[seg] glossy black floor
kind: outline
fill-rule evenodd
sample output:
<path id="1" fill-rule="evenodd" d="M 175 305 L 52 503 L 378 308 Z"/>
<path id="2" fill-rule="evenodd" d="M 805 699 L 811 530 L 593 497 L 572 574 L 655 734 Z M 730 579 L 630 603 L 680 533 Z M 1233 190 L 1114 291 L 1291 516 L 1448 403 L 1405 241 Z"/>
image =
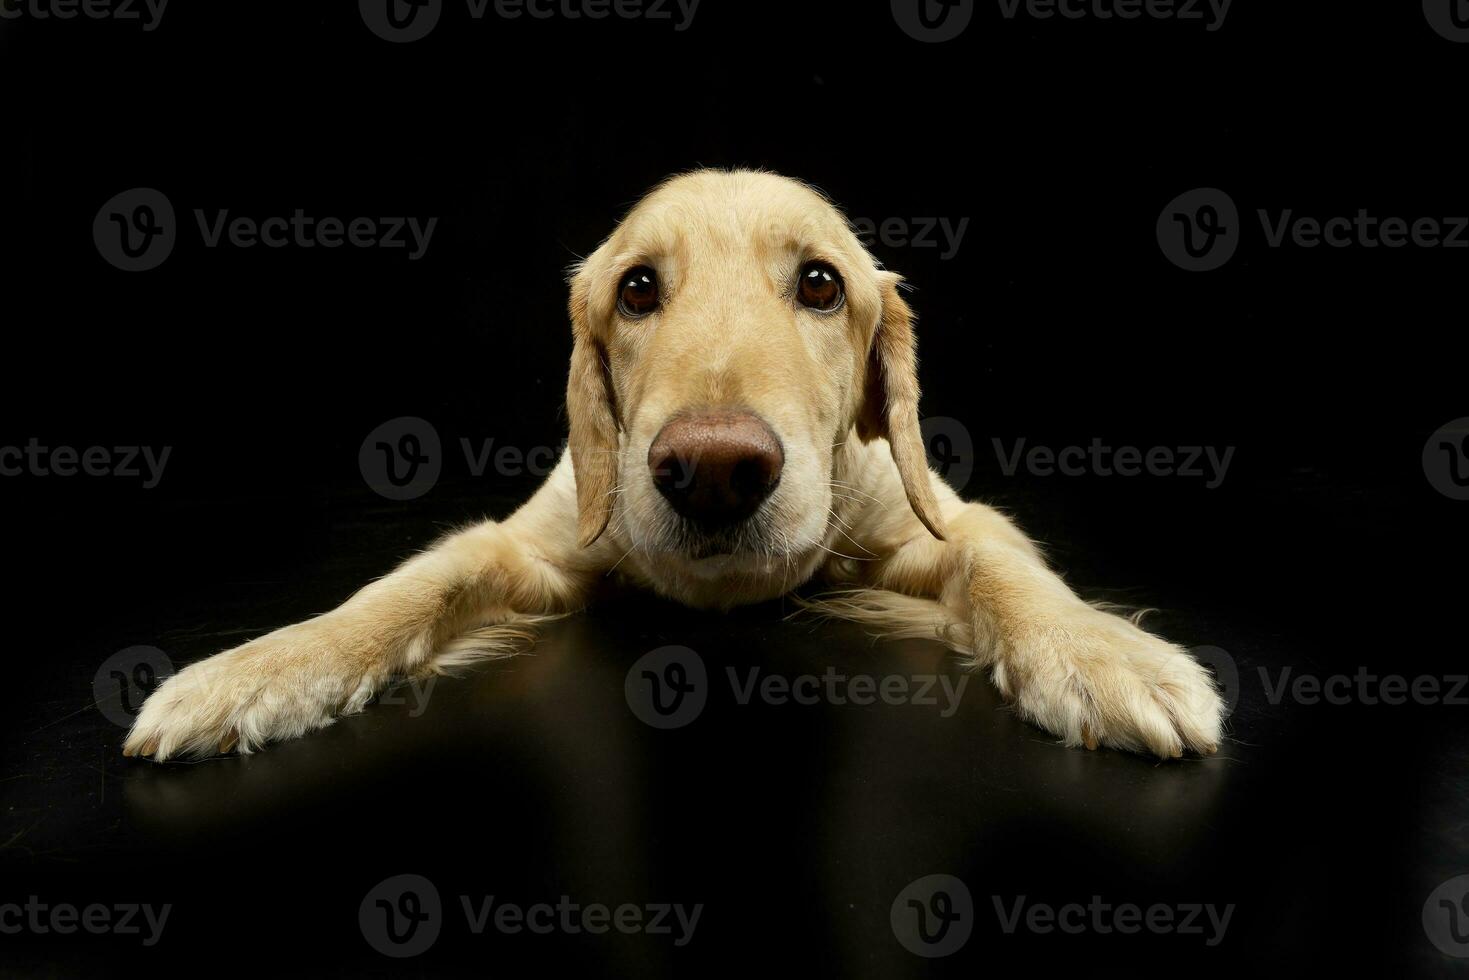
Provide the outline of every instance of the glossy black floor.
<path id="1" fill-rule="evenodd" d="M 1462 249 L 1270 244 L 1281 214 L 1438 220 L 1464 215 L 1461 90 L 1469 52 L 1439 5 L 1234 4 L 1220 29 L 1176 18 L 1044 18 L 1035 4 L 981 4 L 963 37 L 926 44 L 900 25 L 907 4 L 705 0 L 690 29 L 632 19 L 473 19 L 451 3 L 432 38 L 395 44 L 375 35 L 357 5 L 172 4 L 155 30 L 123 19 L 38 17 L 51 0 L 0 3 L 0 304 L 0 470 L 16 446 L 170 449 L 162 481 L 0 472 L 6 697 L 0 715 L 0 975 L 326 974 L 892 977 L 978 974 L 1459 976 L 1469 857 L 1464 631 L 1466 508 L 1426 478 L 1424 444 L 1465 408 Z M 656 180 L 699 165 L 767 167 L 818 184 L 866 226 L 874 255 L 915 285 L 925 418 L 943 418 L 965 491 L 1011 511 L 1085 596 L 1158 609 L 1148 625 L 1210 658 L 1239 699 L 1218 756 L 1174 762 L 1065 749 L 1012 715 L 981 675 L 938 704 L 740 701 L 750 678 L 943 678 L 955 692 L 965 676 L 936 642 L 874 640 L 852 625 L 787 619 L 790 602 L 710 616 L 609 587 L 588 612 L 548 626 L 534 653 L 390 696 L 330 729 L 249 757 L 160 766 L 120 756 L 127 711 L 112 670 L 149 646 L 179 666 L 331 607 L 453 525 L 509 510 L 536 487 L 534 474 L 476 477 L 457 447 L 559 447 L 568 350 L 564 274 Z M 391 248 L 209 246 L 194 213 L 265 219 L 438 216 L 432 244 L 416 261 Z M 1031 446 L 1209 447 L 1234 453 L 1226 480 L 1004 472 L 1019 439 Z M 447 452 L 440 483 L 416 501 L 393 504 L 367 490 L 358 451 L 375 426 L 410 415 L 433 423 Z M 1213 272 L 1184 271 L 1159 248 L 1159 214 L 1193 187 L 1227 191 L 1245 228 L 1231 261 Z M 624 684 L 640 657 L 670 644 L 695 651 L 711 678 L 707 706 L 684 728 L 653 729 L 630 708 Z M 93 227 L 115 194 L 155 188 L 177 209 L 179 242 L 156 270 L 123 272 L 100 252 Z M 555 909 L 551 935 L 479 925 L 502 907 Z M 683 912 L 593 935 L 588 906 Z M 963 919 L 915 956 L 899 938 L 946 908 Z M 121 932 L 117 906 L 142 904 L 167 921 Z M 390 911 L 413 949 L 383 946 Z M 1391 705 L 1389 675 L 1424 692 Z M 73 908 L 103 929 L 61 932 Z"/>
<path id="2" fill-rule="evenodd" d="M 1425 939 L 1419 913 L 1430 891 L 1465 867 L 1464 707 L 1271 703 L 1279 666 L 1323 676 L 1359 662 L 1382 674 L 1441 670 L 1409 625 L 1375 622 L 1375 611 L 1453 598 L 1406 576 L 1366 583 L 1357 569 L 1393 562 L 1404 503 L 1387 493 L 1345 492 L 1302 475 L 1286 484 L 1249 490 L 1262 514 L 1289 506 L 1299 557 L 1250 567 L 1249 556 L 1279 527 L 1222 521 L 1214 530 L 1183 531 L 1174 519 L 1076 538 L 1088 544 L 1131 539 L 1130 552 L 1107 556 L 1057 536 L 1073 522 L 1044 480 L 1000 497 L 1052 546 L 1088 596 L 1159 604 L 1153 627 L 1183 642 L 1226 649 L 1240 672 L 1229 740 L 1217 757 L 1166 763 L 1122 754 L 1067 750 L 1015 718 L 981 676 L 934 704 L 740 702 L 747 674 L 963 678 L 936 642 L 874 641 L 854 626 L 788 620 L 784 603 L 711 616 L 612 588 L 589 611 L 551 626 L 532 655 L 483 666 L 427 689 L 404 688 L 325 732 L 248 757 L 161 766 L 120 757 L 121 729 L 94 706 L 85 652 L 147 642 L 181 663 L 333 604 L 422 541 L 485 504 L 471 486 L 447 486 L 413 505 L 389 505 L 345 489 L 313 521 L 309 558 L 266 579 L 214 580 L 205 595 L 161 598 L 107 624 L 59 623 L 53 649 L 27 672 L 28 698 L 11 705 L 4 780 L 3 871 L 7 896 L 42 896 L 49 904 L 142 903 L 172 907 L 156 945 L 141 935 L 5 936 L 6 962 L 17 974 L 100 975 L 140 968 L 415 974 L 597 970 L 616 976 L 700 975 L 736 969 L 879 977 L 975 972 L 997 963 L 1130 976 L 1179 969 L 1204 976 L 1352 965 L 1371 974 L 1453 972 Z M 581 935 L 473 931 L 470 913 L 491 895 L 498 902 L 703 906 L 691 933 Z M 666 644 L 695 649 L 710 670 L 709 704 L 691 724 L 670 731 L 649 727 L 629 709 L 623 681 L 637 658 Z M 888 923 L 892 904 L 909 883 L 936 873 L 959 877 L 973 895 L 973 935 L 956 955 L 927 961 L 905 951 Z M 430 950 L 407 962 L 382 958 L 365 939 L 358 908 L 383 880 L 407 873 L 429 879 L 442 900 L 442 929 Z M 1004 929 L 1021 896 L 1026 904 L 1172 905 L 1203 905 L 1198 932 L 1068 933 Z M 165 508 L 150 519 L 190 521 L 187 509 Z M 1103 580 L 1135 587 L 1123 592 L 1089 589 Z"/>

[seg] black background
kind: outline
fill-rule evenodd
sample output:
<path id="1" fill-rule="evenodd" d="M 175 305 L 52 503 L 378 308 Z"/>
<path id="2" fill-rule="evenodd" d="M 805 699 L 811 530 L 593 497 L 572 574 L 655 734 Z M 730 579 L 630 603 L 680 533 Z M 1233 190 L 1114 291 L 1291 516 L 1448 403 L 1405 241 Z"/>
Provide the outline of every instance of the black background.
<path id="1" fill-rule="evenodd" d="M 1441 39 L 1412 2 L 1378 10 L 1237 2 L 1217 32 L 1199 22 L 1006 19 L 987 3 L 958 40 L 924 45 L 899 30 L 888 5 L 703 1 L 689 30 L 653 21 L 472 20 L 452 1 L 429 38 L 393 45 L 367 31 L 355 5 L 171 4 L 156 31 L 114 21 L 0 21 L 5 98 L 0 239 L 6 314 L 0 445 L 171 446 L 163 481 L 25 476 L 0 478 L 11 604 L 3 894 L 176 903 L 174 930 L 151 951 L 117 937 L 0 937 L 31 971 L 123 970 L 144 961 L 191 968 L 387 970 L 355 930 L 355 901 L 389 873 L 425 873 L 447 894 L 518 893 L 526 903 L 577 888 L 618 901 L 707 901 L 707 934 L 683 951 L 653 941 L 451 936 L 412 967 L 432 973 L 602 964 L 611 974 L 762 968 L 874 977 L 1029 965 L 1211 974 L 1267 966 L 1447 969 L 1417 922 L 1427 892 L 1465 870 L 1462 706 L 1269 705 L 1255 669 L 1443 675 L 1463 668 L 1462 577 L 1466 506 L 1434 491 L 1420 461 L 1426 439 L 1465 411 L 1462 281 L 1469 250 L 1267 247 L 1255 212 L 1445 218 L 1469 213 L 1461 164 L 1466 45 Z M 881 241 L 872 250 L 916 286 L 925 415 L 960 419 L 977 450 L 967 491 L 1013 512 L 1087 596 L 1161 607 L 1157 628 L 1183 643 L 1226 648 L 1247 678 L 1225 757 L 1167 767 L 1119 756 L 1069 753 L 1002 712 L 986 687 L 963 739 L 863 714 L 730 709 L 676 749 L 610 716 L 627 663 L 663 642 L 793 670 L 789 661 L 938 664 L 937 646 L 869 643 L 856 629 L 783 625 L 781 608 L 746 610 L 721 623 L 632 595 L 558 628 L 544 652 L 443 688 L 427 721 L 396 719 L 390 705 L 258 758 L 161 769 L 120 759 L 121 731 L 89 711 L 91 674 L 115 650 L 149 643 L 182 663 L 332 606 L 452 524 L 507 512 L 537 484 L 535 475 L 470 474 L 457 442 L 557 447 L 564 436 L 565 271 L 662 177 L 701 165 L 765 167 L 818 184 L 854 218 L 970 220 L 958 253 Z M 1217 950 L 1174 937 L 1005 937 L 995 930 L 936 965 L 907 956 L 886 929 L 887 902 L 906 881 L 939 870 L 967 878 L 985 923 L 990 894 L 1240 903 L 1237 931 Z M 402 250 L 203 247 L 193 209 L 241 216 L 438 217 L 428 254 L 411 262 Z M 1235 447 L 1227 479 L 1006 476 L 991 446 L 1029 444 Z M 357 466 L 367 432 L 399 415 L 429 419 L 448 447 L 444 479 L 422 500 L 394 504 L 370 494 Z M 124 274 L 99 256 L 90 229 L 104 201 L 134 186 L 163 190 L 180 215 L 179 245 L 158 270 Z M 1193 187 L 1221 187 L 1240 207 L 1243 241 L 1222 270 L 1187 274 L 1163 258 L 1153 228 L 1167 202 Z M 851 775 L 849 799 L 820 788 L 833 771 Z M 928 773 L 917 787 L 887 774 Z"/>

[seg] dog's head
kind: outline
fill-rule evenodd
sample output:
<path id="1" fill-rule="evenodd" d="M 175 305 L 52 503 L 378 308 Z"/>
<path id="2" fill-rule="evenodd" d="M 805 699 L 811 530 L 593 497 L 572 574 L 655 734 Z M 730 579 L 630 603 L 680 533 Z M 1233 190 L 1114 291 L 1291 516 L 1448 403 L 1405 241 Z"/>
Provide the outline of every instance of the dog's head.
<path id="1" fill-rule="evenodd" d="M 855 432 L 863 441 L 886 437 L 912 509 L 935 536 L 942 537 L 941 517 L 929 481 L 917 412 L 918 392 L 910 311 L 898 292 L 900 277 L 880 269 L 838 212 L 818 193 L 803 184 L 767 173 L 701 171 L 667 181 L 638 204 L 609 238 L 573 273 L 570 304 L 575 342 L 567 398 L 582 545 L 596 541 L 619 506 L 631 544 L 643 552 L 695 560 L 717 555 L 784 556 L 814 551 L 826 537 L 833 494 L 833 452 Z"/>

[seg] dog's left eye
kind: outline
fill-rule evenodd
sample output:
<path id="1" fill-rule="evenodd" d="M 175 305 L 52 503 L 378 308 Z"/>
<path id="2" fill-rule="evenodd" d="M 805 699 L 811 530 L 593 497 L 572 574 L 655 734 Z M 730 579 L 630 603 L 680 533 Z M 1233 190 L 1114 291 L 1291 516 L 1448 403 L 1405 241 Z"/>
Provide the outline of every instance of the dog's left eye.
<path id="1" fill-rule="evenodd" d="M 659 304 L 659 288 L 656 274 L 653 269 L 643 266 L 631 270 L 624 278 L 619 294 L 618 304 L 622 313 L 629 318 L 639 318 L 653 312 Z"/>
<path id="2" fill-rule="evenodd" d="M 843 283 L 838 273 L 828 264 L 821 262 L 810 262 L 805 265 L 801 272 L 797 298 L 806 307 L 820 311 L 831 311 L 836 309 L 842 304 L 844 297 Z"/>

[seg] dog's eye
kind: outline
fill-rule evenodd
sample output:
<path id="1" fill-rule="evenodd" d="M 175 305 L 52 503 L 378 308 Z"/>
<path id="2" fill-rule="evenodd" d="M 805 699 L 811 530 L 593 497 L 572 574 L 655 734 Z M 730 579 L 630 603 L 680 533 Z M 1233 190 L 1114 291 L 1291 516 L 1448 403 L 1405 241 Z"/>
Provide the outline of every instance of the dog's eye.
<path id="1" fill-rule="evenodd" d="M 629 318 L 636 318 L 648 315 L 658 307 L 660 298 L 657 277 L 653 269 L 644 266 L 633 269 L 624 278 L 620 292 L 618 305 L 622 313 Z"/>
<path id="2" fill-rule="evenodd" d="M 844 292 L 842 280 L 836 270 L 823 262 L 812 262 L 805 265 L 801 272 L 797 298 L 806 307 L 820 311 L 831 311 L 837 309 L 844 301 Z"/>

